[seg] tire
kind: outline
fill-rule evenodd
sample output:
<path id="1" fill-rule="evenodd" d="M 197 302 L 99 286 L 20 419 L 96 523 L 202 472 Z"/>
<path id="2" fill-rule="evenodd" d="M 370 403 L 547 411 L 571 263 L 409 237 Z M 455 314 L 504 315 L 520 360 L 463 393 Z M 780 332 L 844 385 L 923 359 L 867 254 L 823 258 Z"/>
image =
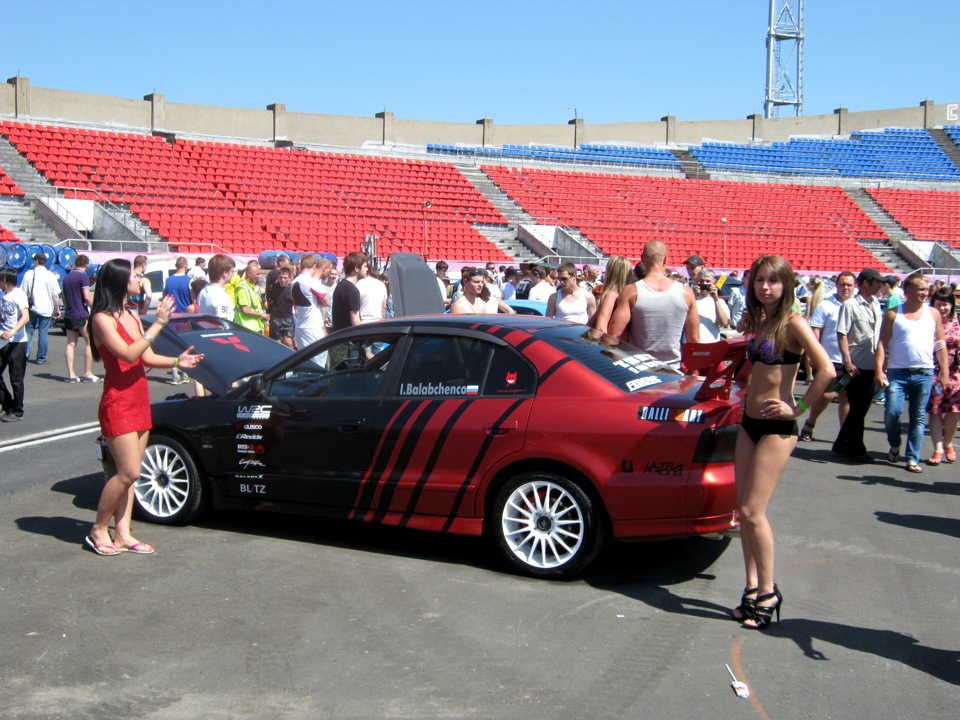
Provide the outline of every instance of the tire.
<path id="1" fill-rule="evenodd" d="M 157 524 L 180 525 L 188 523 L 199 516 L 204 508 L 206 495 L 196 464 L 190 452 L 178 440 L 162 435 L 150 437 L 141 467 L 141 475 L 134 485 L 135 504 L 134 508 L 140 518 Z"/>
<path id="2" fill-rule="evenodd" d="M 592 500 L 577 484 L 562 476 L 543 472 L 529 472 L 511 479 L 498 491 L 491 520 L 491 530 L 496 547 L 511 566 L 523 573 L 534 577 L 559 579 L 572 576 L 587 567 L 600 551 L 606 533 Z"/>

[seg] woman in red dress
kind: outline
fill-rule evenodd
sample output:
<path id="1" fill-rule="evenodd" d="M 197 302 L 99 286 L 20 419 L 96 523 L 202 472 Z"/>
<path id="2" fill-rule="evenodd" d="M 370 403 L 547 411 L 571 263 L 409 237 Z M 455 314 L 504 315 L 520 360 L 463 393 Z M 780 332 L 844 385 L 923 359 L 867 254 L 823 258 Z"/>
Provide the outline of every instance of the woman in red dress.
<path id="1" fill-rule="evenodd" d="M 107 480 L 98 504 L 96 521 L 85 542 L 97 555 L 114 556 L 123 553 L 152 554 L 155 549 L 131 536 L 130 524 L 133 504 L 133 484 L 139 477 L 149 432 L 152 427 L 149 392 L 144 367 L 191 369 L 204 357 L 191 353 L 192 347 L 176 358 L 157 355 L 151 349 L 152 344 L 168 321 L 174 305 L 172 297 L 166 296 L 157 304 L 155 324 L 145 334 L 139 316 L 124 309 L 126 297 L 136 292 L 139 282 L 128 260 L 114 259 L 100 267 L 89 322 L 89 330 L 94 358 L 103 362 L 105 370 L 104 388 L 98 414 L 103 436 L 116 465 L 116 474 Z M 112 517 L 115 521 L 115 536 L 111 538 L 108 527 Z"/>

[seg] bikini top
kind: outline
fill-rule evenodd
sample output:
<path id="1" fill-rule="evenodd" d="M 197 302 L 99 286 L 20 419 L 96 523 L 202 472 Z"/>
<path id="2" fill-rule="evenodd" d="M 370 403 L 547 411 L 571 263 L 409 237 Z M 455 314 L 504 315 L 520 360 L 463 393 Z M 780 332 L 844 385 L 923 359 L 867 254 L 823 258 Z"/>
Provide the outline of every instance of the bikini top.
<path id="1" fill-rule="evenodd" d="M 784 350 L 782 359 L 777 357 L 774 353 L 774 347 L 772 342 L 769 338 L 762 341 L 758 349 L 755 343 L 755 339 L 751 338 L 748 345 L 747 355 L 751 362 L 759 362 L 766 365 L 799 364 L 803 353 L 795 353 L 785 349 Z"/>

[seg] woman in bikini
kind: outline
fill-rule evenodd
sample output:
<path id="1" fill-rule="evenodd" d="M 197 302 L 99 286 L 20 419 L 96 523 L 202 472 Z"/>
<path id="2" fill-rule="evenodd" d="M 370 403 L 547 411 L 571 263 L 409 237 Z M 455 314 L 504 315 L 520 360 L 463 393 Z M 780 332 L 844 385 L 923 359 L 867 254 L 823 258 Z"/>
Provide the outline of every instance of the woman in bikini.
<path id="1" fill-rule="evenodd" d="M 192 346 L 178 357 L 161 356 L 152 351 L 151 346 L 167 323 L 174 306 L 173 298 L 167 295 L 157 305 L 155 323 L 145 333 L 138 315 L 124 308 L 126 297 L 139 289 L 139 280 L 133 272 L 129 261 L 114 258 L 100 268 L 93 304 L 88 322 L 93 356 L 104 364 L 105 372 L 104 386 L 98 414 L 103 435 L 116 466 L 116 473 L 107 480 L 98 504 L 96 520 L 84 543 L 101 556 L 115 556 L 125 552 L 151 555 L 155 549 L 133 537 L 130 526 L 133 503 L 133 484 L 140 476 L 141 465 L 151 427 L 150 398 L 144 367 L 192 369 L 204 358 L 201 354 L 191 354 Z M 112 517 L 115 522 L 115 537 L 110 537 L 109 524 Z"/>
<path id="2" fill-rule="evenodd" d="M 742 427 L 735 448 L 737 502 L 747 583 L 740 604 L 733 612 L 733 617 L 743 623 L 744 627 L 763 629 L 770 624 L 774 611 L 779 619 L 783 598 L 774 581 L 774 536 L 765 511 L 798 439 L 797 419 L 826 388 L 835 375 L 834 367 L 805 319 L 795 311 L 795 275 L 789 264 L 782 257 L 766 255 L 755 260 L 750 270 L 743 321 L 746 334 L 753 335 L 747 350 L 752 364 L 747 388 Z M 794 400 L 794 386 L 798 368 L 805 352 L 815 371 L 814 379 L 800 400 Z"/>

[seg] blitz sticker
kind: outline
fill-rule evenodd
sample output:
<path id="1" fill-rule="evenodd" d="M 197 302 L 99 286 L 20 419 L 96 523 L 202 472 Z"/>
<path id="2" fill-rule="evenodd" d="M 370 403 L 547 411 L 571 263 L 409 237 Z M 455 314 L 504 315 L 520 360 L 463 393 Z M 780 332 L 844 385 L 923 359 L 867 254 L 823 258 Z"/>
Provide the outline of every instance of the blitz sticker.
<path id="1" fill-rule="evenodd" d="M 239 420 L 269 420 L 273 405 L 252 405 L 248 406 L 238 406 L 236 418 Z"/>
<path id="2" fill-rule="evenodd" d="M 477 396 L 479 393 L 479 385 L 450 385 L 440 382 L 436 383 L 400 383 L 400 395 L 405 396 Z"/>
<path id="3" fill-rule="evenodd" d="M 639 408 L 638 415 L 638 419 L 656 422 L 674 422 L 703 423 L 705 411 L 690 409 L 683 410 L 672 408 L 645 406 Z"/>
<path id="4" fill-rule="evenodd" d="M 662 477 L 683 477 L 683 463 L 674 463 L 665 461 L 661 462 L 655 461 L 649 461 L 643 470 L 644 474 L 655 475 Z"/>
<path id="5" fill-rule="evenodd" d="M 239 488 L 239 492 L 245 494 L 263 495 L 267 494 L 266 488 L 266 484 L 246 483 L 240 483 Z"/>

